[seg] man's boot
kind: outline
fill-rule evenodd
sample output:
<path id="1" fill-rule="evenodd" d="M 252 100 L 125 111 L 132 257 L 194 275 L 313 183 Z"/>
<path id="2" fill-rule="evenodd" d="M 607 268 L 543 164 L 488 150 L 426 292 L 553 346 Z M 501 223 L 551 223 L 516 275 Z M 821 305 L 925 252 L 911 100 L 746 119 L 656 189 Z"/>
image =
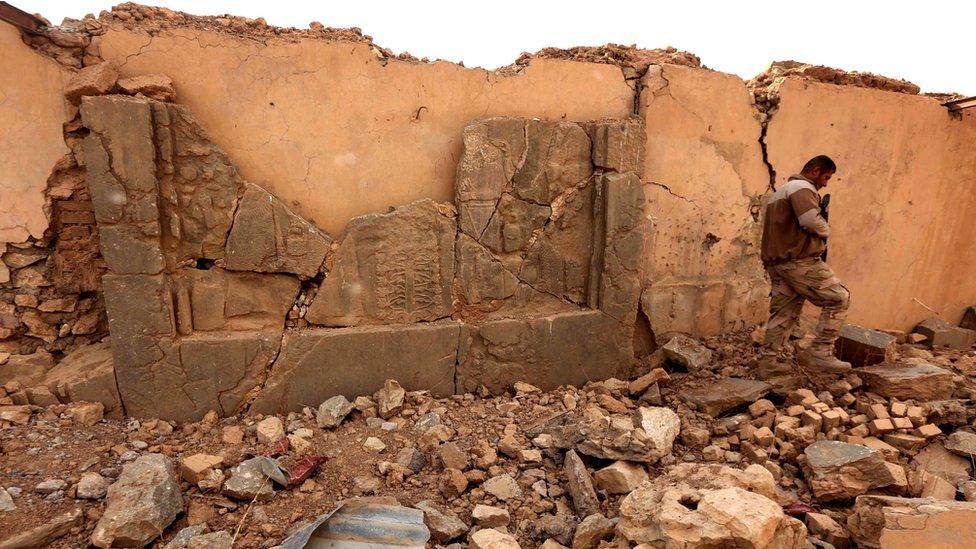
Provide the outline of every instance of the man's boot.
<path id="1" fill-rule="evenodd" d="M 781 350 L 767 349 L 761 353 L 756 362 L 754 374 L 761 379 L 769 379 L 779 376 L 792 374 L 793 370 L 788 361 L 783 358 Z"/>
<path id="2" fill-rule="evenodd" d="M 820 353 L 808 348 L 797 355 L 797 363 L 802 367 L 810 369 L 814 373 L 819 372 L 833 374 L 844 374 L 850 372 L 852 368 L 850 363 L 841 360 L 828 353 Z"/>

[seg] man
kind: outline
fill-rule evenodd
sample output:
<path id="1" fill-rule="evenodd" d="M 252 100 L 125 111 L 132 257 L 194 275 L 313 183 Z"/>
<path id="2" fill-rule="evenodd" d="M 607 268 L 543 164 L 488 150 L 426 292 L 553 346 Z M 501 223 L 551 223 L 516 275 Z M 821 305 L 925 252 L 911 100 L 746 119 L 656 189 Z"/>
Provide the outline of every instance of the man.
<path id="1" fill-rule="evenodd" d="M 836 171 L 836 164 L 827 156 L 821 155 L 813 158 L 805 164 L 800 174 L 791 176 L 785 184 L 775 191 L 766 206 L 762 240 L 762 260 L 772 282 L 770 317 L 766 327 L 765 342 L 767 346 L 767 356 L 779 353 L 797 322 L 806 299 L 822 309 L 814 340 L 810 348 L 797 355 L 797 361 L 802 366 L 825 373 L 843 373 L 851 368 L 850 364 L 834 357 L 833 350 L 849 305 L 850 293 L 821 257 L 826 247 L 826 240 L 830 233 L 830 227 L 821 214 L 819 189 L 825 188 Z"/>

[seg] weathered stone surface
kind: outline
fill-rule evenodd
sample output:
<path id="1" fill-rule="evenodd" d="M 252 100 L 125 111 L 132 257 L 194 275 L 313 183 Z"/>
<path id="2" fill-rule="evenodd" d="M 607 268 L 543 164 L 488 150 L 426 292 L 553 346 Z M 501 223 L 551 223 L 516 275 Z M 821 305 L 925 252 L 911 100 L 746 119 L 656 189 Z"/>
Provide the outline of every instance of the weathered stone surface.
<path id="1" fill-rule="evenodd" d="M 243 396 L 262 380 L 270 361 L 277 355 L 280 332 L 199 332 L 180 340 L 174 339 L 176 327 L 173 284 L 163 276 L 125 275 L 107 275 L 103 278 L 110 329 L 113 334 L 113 352 L 115 372 L 120 394 L 129 416 L 198 421 L 209 410 L 217 410 L 223 415 L 232 414 L 242 402 Z M 154 398 L 159 394 L 169 395 L 166 399 Z"/>
<path id="2" fill-rule="evenodd" d="M 846 549 L 850 547 L 850 536 L 844 527 L 832 518 L 824 514 L 807 512 L 805 519 L 805 523 L 811 535 L 820 540 L 827 542 L 837 549 Z"/>
<path id="3" fill-rule="evenodd" d="M 29 422 L 31 415 L 31 405 L 10 405 L 0 406 L 0 420 L 9 422 L 15 424 L 25 424 Z"/>
<path id="4" fill-rule="evenodd" d="M 83 522 L 84 514 L 82 507 L 77 507 L 68 511 L 43 520 L 41 524 L 22 532 L 11 532 L 11 536 L 0 540 L 0 548 L 5 549 L 40 548 L 45 547 L 52 547 L 57 540 L 66 535 Z"/>
<path id="5" fill-rule="evenodd" d="M 607 173 L 598 180 L 604 197 L 603 212 L 605 218 L 603 260 L 599 291 L 599 310 L 631 327 L 635 321 L 641 292 L 640 267 L 644 236 L 643 224 L 644 214 L 644 197 L 642 183 L 635 173 Z"/>
<path id="6" fill-rule="evenodd" d="M 946 347 L 963 350 L 968 349 L 976 342 L 976 331 L 964 328 L 953 326 L 946 321 L 938 317 L 932 317 L 923 321 L 916 326 L 915 332 L 923 335 L 927 338 L 925 342 L 929 347 Z"/>
<path id="7" fill-rule="evenodd" d="M 17 382 L 22 386 L 33 386 L 41 384 L 47 374 L 54 366 L 54 361 L 51 354 L 43 350 L 27 355 L 11 355 L 4 364 L 0 365 L 0 385 L 13 381 Z"/>
<path id="8" fill-rule="evenodd" d="M 268 458 L 257 457 L 242 462 L 231 469 L 230 476 L 224 484 L 222 490 L 223 494 L 234 499 L 242 501 L 267 501 L 273 498 L 274 494 L 272 475 L 276 472 L 269 470 Z"/>
<path id="9" fill-rule="evenodd" d="M 646 470 L 641 464 L 627 461 L 615 461 L 614 463 L 595 472 L 593 478 L 596 484 L 600 489 L 612 494 L 627 494 L 636 489 L 649 478 Z"/>
<path id="10" fill-rule="evenodd" d="M 518 484 L 512 476 L 508 474 L 501 474 L 490 478 L 482 484 L 482 488 L 489 494 L 502 501 L 507 501 L 521 498 L 523 493 Z"/>
<path id="11" fill-rule="evenodd" d="M 503 193 L 498 201 L 493 214 L 484 231 L 478 239 L 481 243 L 494 252 L 504 254 L 517 252 L 524 249 L 529 242 L 535 231 L 541 230 L 549 219 L 552 212 L 551 207 L 518 198 L 508 193 Z"/>
<path id="12" fill-rule="evenodd" d="M 462 521 L 451 511 L 438 505 L 432 501 L 426 500 L 420 502 L 415 505 L 416 508 L 422 510 L 424 514 L 424 521 L 429 530 L 433 539 L 439 542 L 446 542 L 459 537 L 468 531 L 468 526 Z"/>
<path id="13" fill-rule="evenodd" d="M 915 455 L 913 462 L 918 469 L 922 469 L 949 482 L 954 486 L 961 481 L 969 479 L 972 470 L 970 460 L 966 457 L 961 456 L 951 452 L 941 443 L 936 441 L 927 445 Z"/>
<path id="14" fill-rule="evenodd" d="M 976 459 L 976 434 L 962 431 L 956 431 L 949 435 L 945 441 L 945 448 L 948 450 L 965 458 Z"/>
<path id="15" fill-rule="evenodd" d="M 775 501 L 776 491 L 774 478 L 765 468 L 753 464 L 743 471 L 717 465 L 681 464 L 672 468 L 665 474 L 643 485 L 622 500 L 617 533 L 631 542 L 674 547 L 710 546 L 775 547 L 802 548 L 807 532 L 801 522 L 786 516 Z"/>
<path id="16" fill-rule="evenodd" d="M 481 384 L 494 393 L 501 393 L 517 381 L 524 381 L 545 390 L 568 384 L 581 385 L 591 379 L 605 379 L 613 376 L 632 361 L 632 333 L 622 331 L 617 321 L 598 311 L 581 311 L 536 318 L 499 320 L 485 323 L 478 328 L 467 326 L 462 330 L 462 353 L 459 357 L 458 376 L 458 391 L 473 391 Z"/>
<path id="17" fill-rule="evenodd" d="M 490 528 L 507 526 L 510 521 L 510 515 L 507 509 L 480 504 L 476 504 L 471 513 L 472 518 L 479 527 L 486 528 Z"/>
<path id="18" fill-rule="evenodd" d="M 889 485 L 894 481 L 880 453 L 866 446 L 821 440 L 807 446 L 805 450 L 804 474 L 815 496 L 821 501 L 829 501 L 849 499 L 866 492 L 870 489 Z"/>
<path id="19" fill-rule="evenodd" d="M 64 402 L 100 402 L 104 407 L 104 412 L 107 417 L 118 418 L 122 417 L 122 405 L 116 382 L 110 339 L 81 347 L 66 355 L 55 367 L 48 371 L 44 378 L 43 383 Z"/>
<path id="20" fill-rule="evenodd" d="M 97 473 L 91 472 L 83 474 L 77 485 L 77 497 L 83 499 L 97 500 L 106 496 L 109 484 L 108 480 Z"/>
<path id="21" fill-rule="evenodd" d="M 117 84 L 120 90 L 130 95 L 134 95 L 141 94 L 151 99 L 167 102 L 175 101 L 176 95 L 172 81 L 168 76 L 161 74 L 144 74 L 118 80 Z"/>
<path id="22" fill-rule="evenodd" d="M 487 528 L 475 532 L 471 537 L 469 545 L 470 549 L 520 549 L 520 546 L 515 538 L 510 535 L 491 528 Z"/>
<path id="23" fill-rule="evenodd" d="M 278 199 L 266 191 L 254 185 L 246 184 L 246 190 L 240 201 L 227 241 L 226 266 L 231 270 L 292 273 L 305 277 L 313 277 L 319 272 L 332 241 L 330 237 L 309 222 L 292 212 Z"/>
<path id="24" fill-rule="evenodd" d="M 582 420 L 575 429 L 578 433 L 573 435 L 571 439 L 578 440 L 576 447 L 582 453 L 604 459 L 624 460 L 653 463 L 662 457 L 671 453 L 673 442 L 679 432 L 680 424 L 677 414 L 667 408 L 641 408 L 633 415 L 614 414 L 608 415 L 598 408 L 588 407 L 584 412 Z"/>
<path id="25" fill-rule="evenodd" d="M 679 396 L 684 400 L 697 406 L 699 410 L 711 416 L 716 417 L 735 408 L 749 404 L 763 397 L 771 388 L 769 384 L 761 381 L 733 378 L 725 378 L 710 384 L 697 388 L 680 391 Z"/>
<path id="26" fill-rule="evenodd" d="M 599 500 L 594 489 L 592 479 L 583 462 L 575 451 L 569 450 L 565 456 L 563 471 L 567 484 L 567 489 L 572 499 L 574 508 L 578 516 L 582 518 L 600 511 Z"/>
<path id="27" fill-rule="evenodd" d="M 452 308 L 452 286 L 455 270 L 454 260 L 455 220 L 443 214 L 432 200 L 422 200 L 397 208 L 390 213 L 363 216 L 350 221 L 339 245 L 333 267 L 310 306 L 306 317 L 309 322 L 329 326 L 351 326 L 361 324 L 387 324 L 431 321 L 450 316 Z"/>
<path id="28" fill-rule="evenodd" d="M 465 127 L 462 134 L 463 152 L 457 167 L 455 192 L 459 211 L 459 223 L 461 231 L 475 238 L 479 238 L 487 226 L 498 201 L 522 162 L 526 149 L 525 123 L 523 119 L 509 118 L 491 118 L 476 121 Z"/>
<path id="29" fill-rule="evenodd" d="M 593 170 L 590 155 L 590 142 L 585 132 L 577 123 L 533 120 L 525 120 L 526 150 L 524 158 L 521 164 L 513 175 L 512 182 L 516 195 L 523 199 L 537 203 L 551 204 L 562 193 L 579 185 L 591 175 Z"/>
<path id="30" fill-rule="evenodd" d="M 399 413 L 403 408 L 405 397 L 405 392 L 402 386 L 395 380 L 389 379 L 384 382 L 383 387 L 374 394 L 374 399 L 377 403 L 377 411 L 382 419 L 388 419 Z"/>
<path id="31" fill-rule="evenodd" d="M 902 400 L 916 399 L 921 400 L 943 400 L 950 397 L 954 388 L 953 374 L 947 370 L 925 363 L 894 362 L 861 368 L 857 372 L 869 390 L 888 398 L 896 398 Z"/>
<path id="32" fill-rule="evenodd" d="M 689 372 L 693 372 L 708 368 L 712 358 L 712 351 L 693 338 L 679 334 L 672 337 L 662 348 L 665 358 L 670 361 L 684 368 Z"/>
<path id="33" fill-rule="evenodd" d="M 340 425 L 345 418 L 354 408 L 353 404 L 343 395 L 336 395 L 323 402 L 319 407 L 316 414 L 316 422 L 319 427 L 328 428 L 332 428 Z"/>
<path id="34" fill-rule="evenodd" d="M 896 341 L 894 336 L 878 331 L 851 324 L 846 324 L 841 329 L 840 336 L 835 345 L 836 354 L 839 359 L 850 363 L 854 368 L 893 360 Z"/>
<path id="35" fill-rule="evenodd" d="M 199 122 L 185 106 L 154 102 L 152 107 L 156 146 L 159 201 L 159 219 L 163 229 L 163 246 L 169 269 L 184 262 L 205 258 L 217 260 L 224 257 L 224 248 L 238 201 L 245 188 L 245 184 L 231 160 L 210 138 Z"/>
<path id="36" fill-rule="evenodd" d="M 197 484 L 206 476 L 207 472 L 222 465 L 223 459 L 221 456 L 198 453 L 183 458 L 180 463 L 180 474 L 183 479 L 192 484 Z"/>
<path id="37" fill-rule="evenodd" d="M 87 180 L 99 229 L 99 241 L 106 264 L 114 274 L 155 274 L 162 271 L 164 264 L 161 241 L 163 230 L 160 224 L 159 198 L 156 175 L 156 151 L 153 140 L 152 108 L 148 101 L 119 96 L 90 97 L 82 102 L 81 111 L 83 122 L 91 131 L 84 141 Z"/>
<path id="38" fill-rule="evenodd" d="M 618 172 L 629 172 L 641 174 L 644 168 L 644 151 L 647 138 L 643 124 L 632 121 L 613 120 L 586 124 L 588 134 L 592 144 L 591 158 L 594 165 L 601 168 Z"/>
<path id="39" fill-rule="evenodd" d="M 613 532 L 615 523 L 600 513 L 595 513 L 584 518 L 577 527 L 573 537 L 572 545 L 572 549 L 594 549 L 604 539 L 609 537 Z"/>
<path id="40" fill-rule="evenodd" d="M 510 271 L 482 245 L 466 234 L 460 233 L 456 245 L 456 265 L 459 288 L 466 304 L 473 304 L 506 299 L 514 295 L 518 286 L 518 278 Z"/>
<path id="41" fill-rule="evenodd" d="M 396 379 L 408 390 L 426 389 L 438 396 L 454 394 L 454 366 L 457 354 L 460 326 L 451 320 L 434 323 L 395 327 L 385 326 L 306 330 L 287 334 L 279 357 L 269 374 L 265 387 L 253 403 L 251 411 L 255 413 L 271 413 L 298 409 L 310 402 L 320 402 L 337 394 L 350 395 L 372 394 L 388 379 Z"/>
<path id="42" fill-rule="evenodd" d="M 853 509 L 853 513 L 848 519 L 848 526 L 858 547 L 909 549 L 923 547 L 962 547 L 976 537 L 976 503 L 881 496 L 858 496 Z"/>
<path id="43" fill-rule="evenodd" d="M 72 77 L 65 86 L 64 92 L 66 99 L 74 105 L 78 105 L 81 101 L 83 96 L 94 96 L 106 94 L 112 90 L 119 76 L 118 67 L 113 61 L 105 61 L 95 65 L 91 65 L 83 68 Z"/>
<path id="44" fill-rule="evenodd" d="M 562 199 L 560 203 L 554 205 L 552 220 L 539 232 L 526 249 L 519 271 L 519 278 L 534 289 L 578 305 L 588 304 L 592 308 L 596 308 L 598 301 L 595 288 L 599 277 L 598 257 L 594 252 L 604 245 L 596 239 L 604 233 L 598 216 L 603 207 L 597 208 L 597 185 L 588 183 Z"/>
<path id="45" fill-rule="evenodd" d="M 231 330 L 235 331 L 258 330 L 283 330 L 286 315 L 294 304 L 299 288 L 299 280 L 292 276 L 276 274 L 260 274 L 226 271 L 217 267 L 206 270 L 187 269 L 180 272 L 174 279 L 179 289 L 179 298 L 189 312 L 191 326 L 185 326 L 185 318 L 180 318 L 182 332 Z"/>
<path id="46" fill-rule="evenodd" d="M 69 405 L 65 411 L 71 418 L 75 422 L 87 426 L 92 426 L 96 424 L 104 418 L 105 411 L 103 403 L 97 402 L 76 402 Z"/>
<path id="47" fill-rule="evenodd" d="M 96 526 L 91 538 L 91 544 L 103 548 L 123 546 L 138 547 L 146 545 L 168 527 L 183 509 L 183 502 L 175 472 L 168 458 L 160 454 L 147 454 L 124 466 L 121 475 L 109 488 L 104 513 Z"/>

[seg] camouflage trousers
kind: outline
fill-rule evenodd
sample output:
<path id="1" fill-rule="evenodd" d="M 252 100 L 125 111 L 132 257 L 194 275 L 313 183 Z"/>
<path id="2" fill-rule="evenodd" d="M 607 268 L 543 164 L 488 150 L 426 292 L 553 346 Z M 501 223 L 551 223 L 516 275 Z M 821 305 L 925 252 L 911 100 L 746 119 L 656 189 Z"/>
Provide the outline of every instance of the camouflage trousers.
<path id="1" fill-rule="evenodd" d="M 769 320 L 766 325 L 765 344 L 773 351 L 780 351 L 798 321 L 804 302 L 808 300 L 822 310 L 811 351 L 820 355 L 832 355 L 834 343 L 838 337 L 849 307 L 850 293 L 826 263 L 817 258 L 811 258 L 767 266 L 772 284 Z"/>

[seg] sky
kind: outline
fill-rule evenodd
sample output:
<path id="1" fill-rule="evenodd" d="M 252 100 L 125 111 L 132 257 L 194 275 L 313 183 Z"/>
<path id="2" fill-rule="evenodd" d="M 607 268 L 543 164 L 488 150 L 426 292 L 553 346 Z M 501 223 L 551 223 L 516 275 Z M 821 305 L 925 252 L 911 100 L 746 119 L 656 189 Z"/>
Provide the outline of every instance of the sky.
<path id="1" fill-rule="evenodd" d="M 478 2 L 418 0 L 332 1 L 142 0 L 146 3 L 198 15 L 230 14 L 253 18 L 262 17 L 271 25 L 305 28 L 313 20 L 332 27 L 359 27 L 377 43 L 398 53 L 406 51 L 418 57 L 464 62 L 465 66 L 491 69 L 510 64 L 524 51 L 534 52 L 546 46 L 566 47 L 612 43 L 652 48 L 671 46 L 697 54 L 706 66 L 748 79 L 764 70 L 772 60 L 794 60 L 906 79 L 921 86 L 923 92 L 956 92 L 976 96 L 976 2 L 951 0 L 939 2 L 854 0 L 780 1 L 753 0 L 587 1 L 482 0 Z M 77 18 L 109 8 L 114 2 L 95 0 L 10 0 L 15 6 L 58 23 L 65 17 Z"/>

